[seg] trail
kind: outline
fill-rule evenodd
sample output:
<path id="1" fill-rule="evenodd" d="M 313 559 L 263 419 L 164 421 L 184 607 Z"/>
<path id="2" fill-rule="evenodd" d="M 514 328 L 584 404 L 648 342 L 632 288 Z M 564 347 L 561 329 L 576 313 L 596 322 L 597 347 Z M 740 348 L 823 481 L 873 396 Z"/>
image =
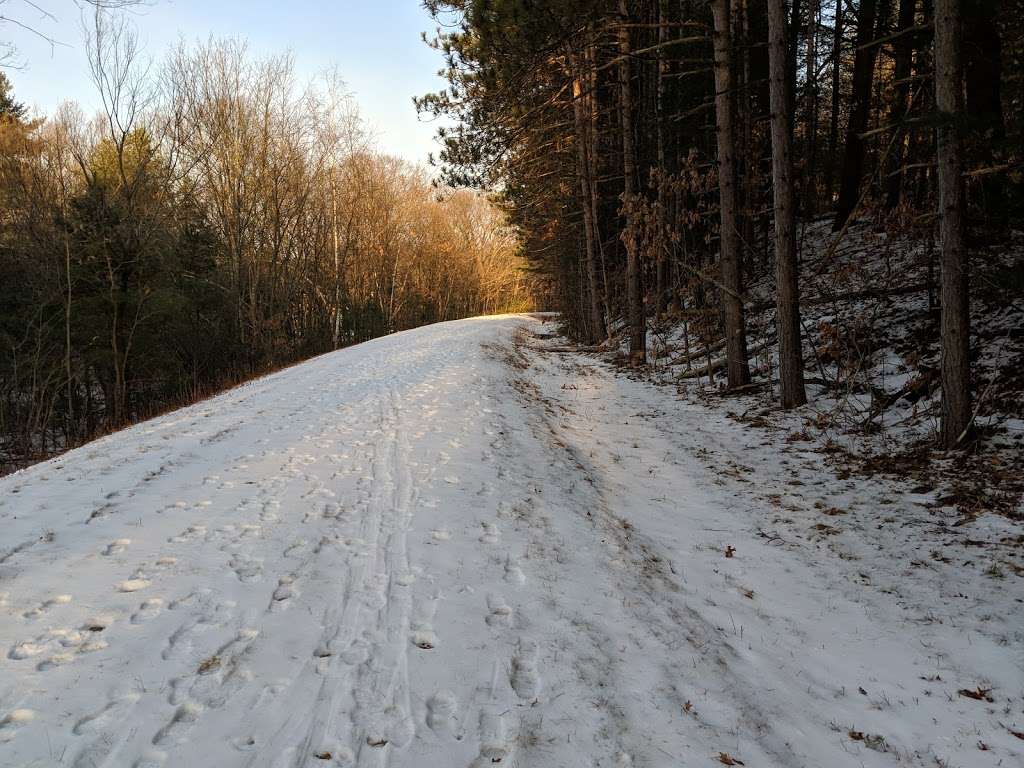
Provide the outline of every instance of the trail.
<path id="1" fill-rule="evenodd" d="M 0 764 L 78 766 L 261 766 L 681 766 L 741 760 L 748 766 L 1012 765 L 1024 760 L 1022 597 L 1019 581 L 970 578 L 939 559 L 906 575 L 911 537 L 879 534 L 879 512 L 912 514 L 914 498 L 890 500 L 892 489 L 878 481 L 842 481 L 816 454 L 769 438 L 714 411 L 567 349 L 532 317 L 505 316 L 434 325 L 332 353 L 108 437 L 0 481 Z"/>

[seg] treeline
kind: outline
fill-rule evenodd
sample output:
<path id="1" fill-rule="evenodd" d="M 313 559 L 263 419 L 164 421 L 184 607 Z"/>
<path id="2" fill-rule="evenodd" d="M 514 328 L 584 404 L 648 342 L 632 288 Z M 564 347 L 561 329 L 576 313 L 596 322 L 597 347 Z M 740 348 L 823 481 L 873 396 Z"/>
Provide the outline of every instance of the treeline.
<path id="1" fill-rule="evenodd" d="M 47 119 L 31 117 L 0 72 L 0 429 L 0 472 L 271 369 L 338 347 L 429 322 L 530 307 L 529 284 L 519 262 L 516 236 L 501 213 L 481 194 L 435 187 L 421 169 L 374 151 L 354 106 L 335 77 L 299 89 L 289 56 L 255 60 L 240 43 L 212 41 L 195 47 L 181 46 L 159 69 L 145 62 L 133 31 L 102 16 L 90 44 L 90 65 L 105 109 L 91 119 L 69 104 Z"/>
<path id="2" fill-rule="evenodd" d="M 833 252 L 853 222 L 867 220 L 904 236 L 937 240 L 941 312 L 942 445 L 957 447 L 971 430 L 968 236 L 996 238 L 1021 216 L 1024 17 L 1019 0 L 480 0 L 428 0 L 427 6 L 446 29 L 432 43 L 447 56 L 449 89 L 420 99 L 421 110 L 454 116 L 458 126 L 445 132 L 441 162 L 451 183 L 502 187 L 513 222 L 523 230 L 527 256 L 547 277 L 569 329 L 581 339 L 598 343 L 625 329 L 632 364 L 645 363 L 649 322 L 681 319 L 706 347 L 725 347 L 727 387 L 743 389 L 751 379 L 747 338 L 748 286 L 754 276 L 774 273 L 775 345 L 781 404 L 787 408 L 806 402 L 803 351 L 815 342 L 801 325 L 797 223 L 828 215 L 834 226 Z"/>

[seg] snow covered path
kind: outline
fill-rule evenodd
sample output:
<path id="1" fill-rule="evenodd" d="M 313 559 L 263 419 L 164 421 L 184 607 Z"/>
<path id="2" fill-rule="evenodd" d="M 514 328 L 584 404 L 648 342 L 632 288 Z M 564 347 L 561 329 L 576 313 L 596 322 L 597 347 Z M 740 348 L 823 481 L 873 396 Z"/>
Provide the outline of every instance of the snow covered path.
<path id="1" fill-rule="evenodd" d="M 430 326 L 330 354 L 104 439 L 0 482 L 0 765 L 127 766 L 664 766 L 742 764 L 753 766 L 1024 765 L 1024 597 L 1017 578 L 950 581 L 942 563 L 910 574 L 892 555 L 914 543 L 877 525 L 888 489 L 878 483 L 838 481 L 815 454 L 764 443 L 763 434 L 574 355 L 547 350 L 536 319 L 503 316 Z M 813 500 L 828 499 L 845 526 L 816 527 Z"/>

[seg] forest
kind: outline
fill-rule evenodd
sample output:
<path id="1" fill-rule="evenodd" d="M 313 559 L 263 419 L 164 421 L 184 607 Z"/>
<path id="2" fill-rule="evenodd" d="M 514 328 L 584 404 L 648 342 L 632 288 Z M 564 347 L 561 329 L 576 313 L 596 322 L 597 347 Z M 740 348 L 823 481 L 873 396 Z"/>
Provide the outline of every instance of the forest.
<path id="1" fill-rule="evenodd" d="M 520 269 L 517 238 L 500 211 L 481 193 L 438 186 L 422 167 L 379 152 L 344 84 L 334 72 L 309 85 L 298 82 L 292 55 L 256 57 L 243 42 L 214 40 L 178 48 L 154 64 L 129 19 L 97 12 L 88 47 L 90 71 L 104 108 L 91 116 L 70 102 L 48 117 L 31 115 L 24 104 L 32 94 L 14 94 L 8 77 L 0 70 L 0 424 L 0 471 L 8 471 L 113 430 L 263 373 L 323 352 L 424 323 L 531 307 L 530 277 Z"/>
<path id="2" fill-rule="evenodd" d="M 915 441 L 953 450 L 1010 424 L 1010 438 L 1020 440 L 1024 308 L 1022 118 L 1024 8 L 1013 0 L 710 0 L 551 0 L 429 0 L 439 33 L 429 41 L 446 57 L 448 86 L 417 101 L 424 113 L 452 115 L 438 159 L 448 183 L 501 188 L 512 222 L 523 232 L 525 256 L 544 277 L 569 333 L 585 344 L 621 347 L 623 364 L 664 367 L 672 382 L 703 378 L 713 390 L 768 393 L 786 410 L 815 399 L 821 421 L 850 423 L 858 435 L 888 433 L 901 451 Z M 916 425 L 898 436 L 892 425 Z"/>

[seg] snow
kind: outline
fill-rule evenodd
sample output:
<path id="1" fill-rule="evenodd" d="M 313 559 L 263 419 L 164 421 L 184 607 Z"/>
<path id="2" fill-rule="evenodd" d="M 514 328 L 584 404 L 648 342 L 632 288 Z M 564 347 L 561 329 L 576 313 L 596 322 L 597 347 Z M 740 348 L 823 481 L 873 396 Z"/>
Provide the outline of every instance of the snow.
<path id="1" fill-rule="evenodd" d="M 680 766 L 742 761 L 749 766 L 1010 766 L 1024 761 L 1024 592 L 1018 575 L 986 576 L 960 544 L 945 541 L 927 499 L 880 479 L 843 478 L 816 448 L 745 424 L 669 388 L 633 379 L 545 334 L 534 317 L 505 316 L 434 325 L 329 354 L 124 431 L 0 481 L 0 764 L 88 766 Z M 974 522 L 997 538 L 1008 521 L 990 516 Z"/>

